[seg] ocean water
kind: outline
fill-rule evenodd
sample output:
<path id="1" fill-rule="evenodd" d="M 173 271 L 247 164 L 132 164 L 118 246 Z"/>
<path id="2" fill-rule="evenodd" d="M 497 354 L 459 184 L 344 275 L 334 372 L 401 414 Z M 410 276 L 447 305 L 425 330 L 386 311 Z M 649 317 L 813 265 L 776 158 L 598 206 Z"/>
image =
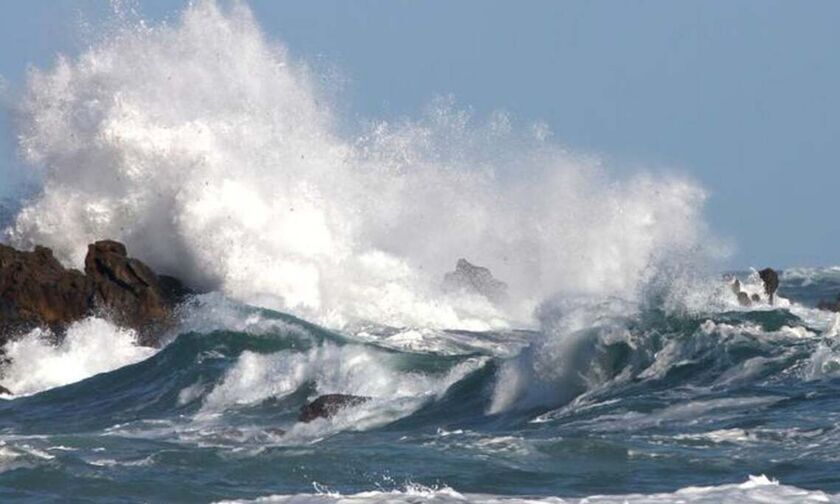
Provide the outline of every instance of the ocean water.
<path id="1" fill-rule="evenodd" d="M 75 323 L 56 347 L 42 330 L 20 335 L 4 349 L 11 359 L 0 379 L 15 395 L 0 401 L 0 499 L 5 501 L 192 502 L 840 502 L 840 318 L 813 307 L 840 292 L 838 268 L 784 270 L 778 300 L 741 307 L 718 271 L 728 248 L 703 221 L 704 189 L 688 177 L 666 171 L 623 170 L 564 146 L 543 123 L 522 124 L 502 112 L 478 118 L 449 98 L 434 100 L 420 117 L 351 125 L 341 115 L 334 83 L 263 32 L 245 5 L 198 1 L 167 24 L 151 24 L 126 14 L 96 35 L 81 54 L 59 58 L 51 68 L 34 69 L 15 100 L 20 154 L 39 181 L 12 204 L 2 240 L 19 247 L 49 245 L 66 266 L 78 268 L 90 241 L 115 238 L 155 270 L 180 277 L 203 293 L 184 303 L 161 349 L 137 347 L 134 332 L 95 316 Z M 494 303 L 477 293 L 442 287 L 443 278 L 462 256 L 489 269 L 508 285 L 508 297 Z M 310 423 L 297 422 L 299 408 L 321 394 L 358 394 L 372 399 Z M 763 289 L 754 270 L 736 273 L 750 293 Z"/>

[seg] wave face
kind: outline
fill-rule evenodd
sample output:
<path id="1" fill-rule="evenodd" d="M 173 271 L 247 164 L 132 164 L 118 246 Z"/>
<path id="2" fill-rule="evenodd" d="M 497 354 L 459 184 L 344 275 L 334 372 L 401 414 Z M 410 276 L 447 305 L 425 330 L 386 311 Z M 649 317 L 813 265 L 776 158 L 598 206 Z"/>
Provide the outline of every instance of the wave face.
<path id="1" fill-rule="evenodd" d="M 270 502 L 507 502 L 530 498 L 537 502 L 601 502 L 835 501 L 839 499 L 840 317 L 813 307 L 840 291 L 838 269 L 784 271 L 778 304 L 742 307 L 709 264 L 718 254 L 702 216 L 704 191 L 688 179 L 661 173 L 615 174 L 595 158 L 569 153 L 542 125 L 522 126 L 500 113 L 476 119 L 447 99 L 435 101 L 420 118 L 347 127 L 319 76 L 262 33 L 246 7 L 199 0 L 169 25 L 124 21 L 77 56 L 60 58 L 53 68 L 32 71 L 18 108 L 20 151 L 40 176 L 40 190 L 16 202 L 4 237 L 16 246 L 48 245 L 67 266 L 80 266 L 88 242 L 105 237 L 123 240 L 134 256 L 207 292 L 185 302 L 167 345 L 157 351 L 134 345 L 135 334 L 96 317 L 77 322 L 58 346 L 52 334 L 36 330 L 6 345 L 0 382 L 16 394 L 0 401 L 0 500 L 57 501 L 70 492 L 80 500 L 155 502 L 265 501 Z M 440 286 L 461 256 L 486 267 L 508 284 L 507 298 L 497 301 Z M 301 407 L 321 395 L 339 393 L 370 398 L 307 424 L 297 420 Z M 762 290 L 755 271 L 738 275 L 748 293 Z"/>
<path id="2" fill-rule="evenodd" d="M 376 121 L 343 135 L 322 80 L 278 44 L 267 40 L 246 8 L 238 4 L 226 11 L 206 0 L 189 7 L 175 24 L 154 26 L 127 22 L 77 57 L 62 57 L 52 69 L 32 71 L 19 109 L 20 149 L 26 161 L 42 170 L 42 189 L 24 205 L 6 235 L 17 246 L 48 245 L 67 266 L 80 266 L 88 243 L 104 237 L 122 240 L 135 255 L 160 271 L 180 276 L 193 285 L 255 305 L 293 312 L 334 328 L 361 319 L 384 324 L 483 330 L 529 321 L 536 305 L 550 293 L 632 294 L 663 264 L 701 256 L 708 239 L 701 215 L 704 191 L 689 180 L 672 175 L 641 173 L 620 178 L 594 159 L 572 154 L 552 140 L 546 126 L 517 126 L 502 112 L 479 120 L 446 99 L 436 100 L 421 118 L 396 122 Z M 443 276 L 461 256 L 488 267 L 510 285 L 510 303 L 496 307 L 480 296 L 450 296 L 439 289 Z"/>
<path id="3" fill-rule="evenodd" d="M 101 320 L 91 319 L 72 327 L 63 346 L 26 354 L 17 348 L 8 386 L 22 387 L 19 395 L 0 403 L 0 489 L 4 499 L 44 502 L 72 492 L 79 499 L 135 501 L 388 502 L 517 502 L 527 496 L 535 502 L 575 502 L 588 496 L 598 502 L 840 502 L 840 434 L 835 417 L 840 409 L 840 316 L 817 310 L 795 298 L 781 299 L 783 307 L 758 306 L 678 314 L 648 306 L 632 310 L 622 303 L 580 303 L 544 314 L 545 328 L 533 331 L 472 332 L 457 330 L 375 328 L 335 332 L 287 314 L 248 306 L 215 293 L 197 297 L 185 306 L 178 338 L 156 353 L 118 343 L 127 334 Z M 328 392 L 371 397 L 369 401 L 340 410 L 334 417 L 301 424 L 296 418 L 302 405 Z M 781 295 L 806 289 L 802 276 L 785 275 Z M 832 277 L 811 271 L 823 289 Z M 35 345 L 35 332 L 14 345 Z M 578 330 L 569 317 L 584 322 Z M 115 342 L 101 343 L 107 333 Z"/>

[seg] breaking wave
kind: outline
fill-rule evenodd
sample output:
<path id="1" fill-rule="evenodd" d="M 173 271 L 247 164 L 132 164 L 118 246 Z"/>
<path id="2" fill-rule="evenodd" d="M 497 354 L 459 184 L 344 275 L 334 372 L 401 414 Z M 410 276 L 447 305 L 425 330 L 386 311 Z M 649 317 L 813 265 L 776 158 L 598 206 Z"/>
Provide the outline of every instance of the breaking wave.
<path id="1" fill-rule="evenodd" d="M 32 71 L 18 109 L 20 153 L 41 174 L 42 188 L 24 204 L 6 235 L 15 246 L 48 245 L 67 266 L 80 265 L 88 243 L 106 237 L 124 241 L 131 252 L 161 272 L 173 274 L 204 290 L 217 290 L 249 304 L 290 311 L 335 328 L 360 319 L 384 324 L 483 330 L 531 322 L 533 310 L 546 296 L 557 293 L 634 296 L 664 263 L 692 263 L 704 257 L 710 242 L 701 216 L 705 191 L 686 178 L 665 173 L 620 174 L 593 157 L 574 154 L 553 140 L 545 125 L 518 125 L 502 112 L 478 119 L 446 98 L 433 102 L 419 119 L 369 122 L 346 134 L 319 77 L 280 44 L 266 39 L 246 6 L 235 4 L 226 10 L 207 0 L 189 6 L 178 21 L 160 25 L 128 22 L 78 55 L 61 57 L 51 69 Z M 481 297 L 441 293 L 440 280 L 461 256 L 487 266 L 510 286 L 510 301 L 498 306 Z"/>
<path id="2" fill-rule="evenodd" d="M 817 301 L 840 291 L 837 269 L 786 271 L 776 304 L 740 305 L 725 282 L 706 268 L 721 250 L 703 221 L 704 190 L 686 177 L 656 171 L 625 173 L 591 156 L 570 152 L 541 124 L 523 126 L 501 112 L 478 118 L 448 98 L 435 99 L 418 118 L 348 125 L 322 77 L 263 35 L 249 10 L 239 2 L 226 9 L 206 0 L 189 5 L 178 20 L 158 25 L 126 20 L 77 55 L 61 57 L 52 68 L 32 71 L 18 105 L 20 153 L 40 178 L 37 190 L 6 206 L 4 239 L 17 246 L 48 245 L 66 266 L 80 266 L 88 243 L 101 238 L 117 239 L 156 270 L 182 278 L 202 292 L 183 304 L 161 350 L 138 347 L 133 333 L 94 316 L 70 326 L 64 339 L 38 329 L 6 344 L 2 383 L 17 395 L 0 403 L 0 484 L 38 502 L 55 498 L 70 484 L 83 497 L 169 501 L 261 498 L 265 502 L 470 501 L 503 502 L 534 494 L 534 502 L 574 502 L 596 493 L 604 502 L 834 500 L 839 489 L 836 385 L 840 379 L 840 316 L 815 309 Z M 487 268 L 508 286 L 507 295 L 491 296 L 442 288 L 442 279 L 461 256 Z M 328 418 L 299 422 L 300 408 L 324 393 L 364 396 Z M 740 276 L 744 293 L 760 293 L 763 288 L 755 271 Z"/>

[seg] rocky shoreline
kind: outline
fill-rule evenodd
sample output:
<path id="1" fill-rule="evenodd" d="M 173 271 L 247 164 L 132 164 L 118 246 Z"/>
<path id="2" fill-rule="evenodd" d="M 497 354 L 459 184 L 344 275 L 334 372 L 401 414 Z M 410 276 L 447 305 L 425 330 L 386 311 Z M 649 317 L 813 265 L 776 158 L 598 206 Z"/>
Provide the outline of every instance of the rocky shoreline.
<path id="1" fill-rule="evenodd" d="M 10 341 L 36 328 L 47 329 L 56 344 L 61 342 L 69 325 L 92 315 L 103 317 L 122 327 L 133 329 L 137 334 L 137 343 L 143 346 L 160 347 L 163 334 L 175 324 L 176 307 L 194 293 L 174 277 L 157 274 L 143 262 L 130 256 L 122 243 L 110 239 L 89 244 L 83 271 L 65 268 L 54 256 L 51 249 L 38 245 L 31 251 L 22 251 L 0 243 L 0 365 L 7 360 L 3 348 Z M 494 302 L 505 301 L 507 285 L 493 277 L 489 270 L 460 259 L 453 272 L 444 277 L 444 291 L 464 291 L 482 295 Z M 317 399 L 301 411 L 301 422 L 330 416 L 343 407 L 364 402 L 370 398 L 328 394 Z M 764 285 L 764 295 L 746 293 L 737 279 L 731 280 L 732 291 L 742 305 L 747 306 L 765 300 L 772 306 L 779 283 L 777 271 L 767 268 L 758 273 Z M 817 308 L 835 312 L 840 311 L 840 295 L 836 301 L 822 301 Z M 6 388 L 0 385 L 0 394 L 11 394 Z"/>
<path id="2" fill-rule="evenodd" d="M 117 325 L 137 330 L 139 345 L 156 347 L 160 345 L 160 335 L 172 324 L 175 307 L 192 292 L 178 280 L 164 275 L 158 275 L 138 259 L 129 257 L 124 244 L 110 240 L 102 240 L 89 245 L 83 272 L 62 267 L 49 248 L 36 246 L 33 251 L 22 251 L 0 244 L 0 345 L 5 345 L 8 340 L 38 327 L 48 329 L 57 341 L 62 338 L 67 326 L 90 315 L 99 315 L 114 321 Z"/>

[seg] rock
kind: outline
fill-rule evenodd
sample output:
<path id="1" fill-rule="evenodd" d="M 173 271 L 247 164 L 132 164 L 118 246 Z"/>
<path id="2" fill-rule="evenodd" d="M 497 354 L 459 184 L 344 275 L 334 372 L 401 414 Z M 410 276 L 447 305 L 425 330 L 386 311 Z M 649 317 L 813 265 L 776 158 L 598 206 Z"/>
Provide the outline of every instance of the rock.
<path id="1" fill-rule="evenodd" d="M 445 274 L 443 284 L 443 288 L 445 292 L 465 291 L 479 294 L 485 297 L 492 302 L 497 303 L 505 301 L 507 297 L 507 284 L 494 278 L 492 274 L 488 268 L 483 267 L 472 264 L 462 257 L 457 262 L 455 271 Z"/>
<path id="2" fill-rule="evenodd" d="M 119 325 L 137 330 L 141 345 L 157 346 L 159 336 L 171 321 L 175 305 L 191 292 L 173 277 L 159 277 L 141 261 L 128 257 L 125 246 L 118 242 L 106 240 L 90 244 L 85 261 L 85 274 L 73 269 L 65 269 L 54 257 L 50 249 L 38 246 L 32 252 L 20 251 L 0 244 L 0 344 L 4 344 L 8 337 L 38 327 L 47 327 L 60 339 L 66 326 L 91 314 L 105 315 Z"/>
<path id="3" fill-rule="evenodd" d="M 836 312 L 834 313 L 840 312 L 840 294 L 838 294 L 836 301 L 820 301 L 818 304 L 818 309 L 827 311 Z"/>
<path id="4" fill-rule="evenodd" d="M 13 394 L 10 390 L 5 387 L 1 385 L 0 386 L 0 395 L 13 395 Z"/>
<path id="5" fill-rule="evenodd" d="M 38 246 L 31 252 L 23 252 L 4 245 L 0 245 L 0 341 L 4 341 L 4 337 L 10 333 L 27 331 L 39 326 L 57 331 L 64 326 L 85 316 L 90 310 L 88 279 L 78 270 L 67 270 L 54 258 L 51 249 Z"/>
<path id="6" fill-rule="evenodd" d="M 736 278 L 731 284 L 730 286 L 732 290 L 732 291 L 737 297 L 741 292 L 741 281 Z"/>
<path id="7" fill-rule="evenodd" d="M 779 285 L 779 278 L 777 272 L 771 268 L 766 268 L 758 272 L 764 284 L 765 293 L 768 295 L 769 303 L 774 305 L 774 297 Z"/>
<path id="8" fill-rule="evenodd" d="M 97 311 L 106 312 L 119 325 L 136 329 L 140 334 L 141 344 L 156 346 L 155 336 L 171 321 L 171 309 L 185 294 L 183 286 L 174 278 L 166 276 L 163 281 L 149 268 L 139 260 L 128 257 L 125 245 L 115 241 L 105 240 L 89 245 L 85 263 L 85 273 L 90 284 L 93 308 Z"/>
<path id="9" fill-rule="evenodd" d="M 759 302 L 760 298 L 756 293 L 751 296 L 745 291 L 741 291 L 741 283 L 736 277 L 730 286 L 732 291 L 736 296 L 738 301 L 741 306 L 747 307 L 751 306 L 755 302 Z"/>
<path id="10" fill-rule="evenodd" d="M 318 418 L 329 418 L 333 416 L 341 409 L 358 405 L 371 399 L 367 397 L 341 394 L 327 394 L 319 397 L 301 408 L 298 420 L 302 422 L 310 422 Z"/>

